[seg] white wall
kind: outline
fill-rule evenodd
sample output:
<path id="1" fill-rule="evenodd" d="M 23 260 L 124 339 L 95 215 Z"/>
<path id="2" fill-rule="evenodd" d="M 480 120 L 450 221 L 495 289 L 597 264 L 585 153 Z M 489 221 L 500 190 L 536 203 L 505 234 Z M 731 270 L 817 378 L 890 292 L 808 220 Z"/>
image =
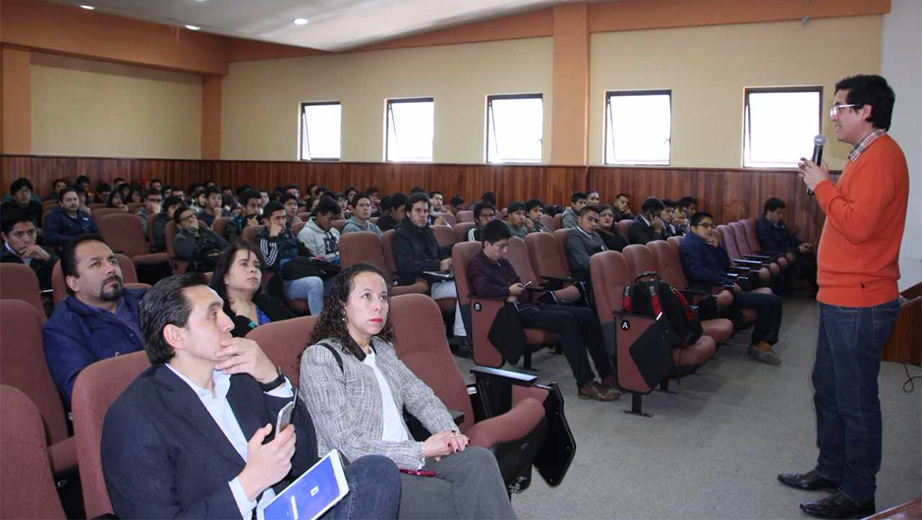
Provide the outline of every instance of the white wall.
<path id="1" fill-rule="evenodd" d="M 922 3 L 918 0 L 892 0 L 892 11 L 883 17 L 881 56 L 882 73 L 896 93 L 896 103 L 890 131 L 891 136 L 900 144 L 907 159 L 910 177 L 910 196 L 905 232 L 900 254 L 901 279 L 900 286 L 902 290 L 922 280 L 922 58 L 919 53 L 922 48 Z"/>

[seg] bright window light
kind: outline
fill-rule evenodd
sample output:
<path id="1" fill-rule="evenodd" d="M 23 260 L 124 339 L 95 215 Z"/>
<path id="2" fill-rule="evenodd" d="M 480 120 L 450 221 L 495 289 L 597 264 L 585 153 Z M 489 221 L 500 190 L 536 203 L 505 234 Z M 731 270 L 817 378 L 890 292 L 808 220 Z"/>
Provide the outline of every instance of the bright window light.
<path id="1" fill-rule="evenodd" d="M 341 153 L 341 102 L 320 102 L 318 103 L 301 103 L 301 112 L 300 160 L 339 160 Z"/>
<path id="2" fill-rule="evenodd" d="M 633 91 L 631 92 L 610 92 L 606 93 L 605 134 L 605 164 L 668 165 L 670 160 L 671 132 L 671 91 Z"/>
<path id="3" fill-rule="evenodd" d="M 798 87 L 796 88 L 746 89 L 745 95 L 744 122 L 743 166 L 757 168 L 794 168 L 801 157 L 810 157 L 812 153 L 814 136 L 821 132 L 821 117 L 822 91 L 821 87 Z"/>
<path id="4" fill-rule="evenodd" d="M 433 161 L 434 109 L 434 98 L 414 98 L 412 99 L 397 99 L 387 100 L 386 161 L 429 162 Z"/>
<path id="5" fill-rule="evenodd" d="M 543 103 L 542 94 L 524 94 L 520 95 L 505 95 L 487 96 L 487 161 L 491 163 L 540 163 L 542 158 L 543 114 Z"/>

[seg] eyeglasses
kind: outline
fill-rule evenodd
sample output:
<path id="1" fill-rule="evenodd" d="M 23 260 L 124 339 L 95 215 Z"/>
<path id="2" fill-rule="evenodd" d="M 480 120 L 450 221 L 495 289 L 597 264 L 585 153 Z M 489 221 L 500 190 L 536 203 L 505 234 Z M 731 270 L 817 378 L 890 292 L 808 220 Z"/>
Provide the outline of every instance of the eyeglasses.
<path id="1" fill-rule="evenodd" d="M 860 106 L 857 104 L 842 104 L 840 105 L 833 105 L 830 109 L 830 117 L 836 117 L 841 109 L 855 107 Z"/>

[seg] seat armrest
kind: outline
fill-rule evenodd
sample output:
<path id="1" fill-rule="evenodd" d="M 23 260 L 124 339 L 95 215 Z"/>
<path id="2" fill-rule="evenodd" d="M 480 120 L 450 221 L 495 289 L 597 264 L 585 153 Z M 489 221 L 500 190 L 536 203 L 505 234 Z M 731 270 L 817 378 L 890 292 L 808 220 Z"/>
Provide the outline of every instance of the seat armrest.
<path id="1" fill-rule="evenodd" d="M 749 255 L 744 255 L 742 256 L 746 259 L 755 260 L 770 261 L 772 257 L 764 255 L 748 254 Z"/>
<path id="2" fill-rule="evenodd" d="M 478 378 L 483 377 L 501 380 L 513 384 L 521 386 L 532 386 L 537 381 L 538 377 L 534 375 L 507 370 L 481 366 L 473 366 L 470 372 Z"/>
<path id="3" fill-rule="evenodd" d="M 479 296 L 472 293 L 467 296 L 473 301 L 476 300 L 488 301 L 501 302 L 505 302 L 507 298 L 501 297 L 483 296 Z"/>
<path id="4" fill-rule="evenodd" d="M 549 290 L 549 289 L 545 287 L 540 285 L 536 285 L 532 284 L 525 288 L 528 290 L 534 292 L 545 292 Z"/>
<path id="5" fill-rule="evenodd" d="M 751 259 L 745 258 L 739 259 L 732 259 L 730 262 L 740 264 L 757 266 L 762 267 L 762 262 L 758 260 Z"/>
<path id="6" fill-rule="evenodd" d="M 711 294 L 707 292 L 702 290 L 686 289 L 681 289 L 678 291 L 684 295 L 701 296 L 706 296 Z"/>
<path id="7" fill-rule="evenodd" d="M 562 283 L 572 283 L 576 282 L 576 279 L 572 277 L 556 277 L 548 275 L 541 275 L 541 278 L 551 281 Z"/>

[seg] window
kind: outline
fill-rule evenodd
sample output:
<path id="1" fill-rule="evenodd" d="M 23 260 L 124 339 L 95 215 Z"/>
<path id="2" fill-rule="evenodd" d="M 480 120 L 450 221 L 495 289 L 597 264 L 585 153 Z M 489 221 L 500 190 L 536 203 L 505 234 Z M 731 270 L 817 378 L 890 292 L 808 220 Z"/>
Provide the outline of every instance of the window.
<path id="1" fill-rule="evenodd" d="M 498 95 L 488 96 L 487 105 L 486 158 L 489 163 L 540 163 L 542 158 L 543 112 L 543 101 L 542 94 L 520 94 L 518 95 Z"/>
<path id="2" fill-rule="evenodd" d="M 385 151 L 387 161 L 411 161 L 424 162 L 433 160 L 434 110 L 434 98 L 411 98 L 409 99 L 395 99 L 387 100 L 387 121 Z"/>
<path id="3" fill-rule="evenodd" d="M 606 92 L 605 133 L 605 164 L 668 165 L 670 160 L 671 130 L 671 91 L 644 91 Z"/>
<path id="4" fill-rule="evenodd" d="M 810 157 L 812 153 L 814 136 L 821 132 L 822 87 L 787 87 L 785 88 L 746 88 L 745 93 L 744 123 L 743 166 L 757 168 L 794 168 L 801 157 Z"/>
<path id="5" fill-rule="evenodd" d="M 301 104 L 300 160 L 339 160 L 341 152 L 341 102 L 309 102 Z"/>

